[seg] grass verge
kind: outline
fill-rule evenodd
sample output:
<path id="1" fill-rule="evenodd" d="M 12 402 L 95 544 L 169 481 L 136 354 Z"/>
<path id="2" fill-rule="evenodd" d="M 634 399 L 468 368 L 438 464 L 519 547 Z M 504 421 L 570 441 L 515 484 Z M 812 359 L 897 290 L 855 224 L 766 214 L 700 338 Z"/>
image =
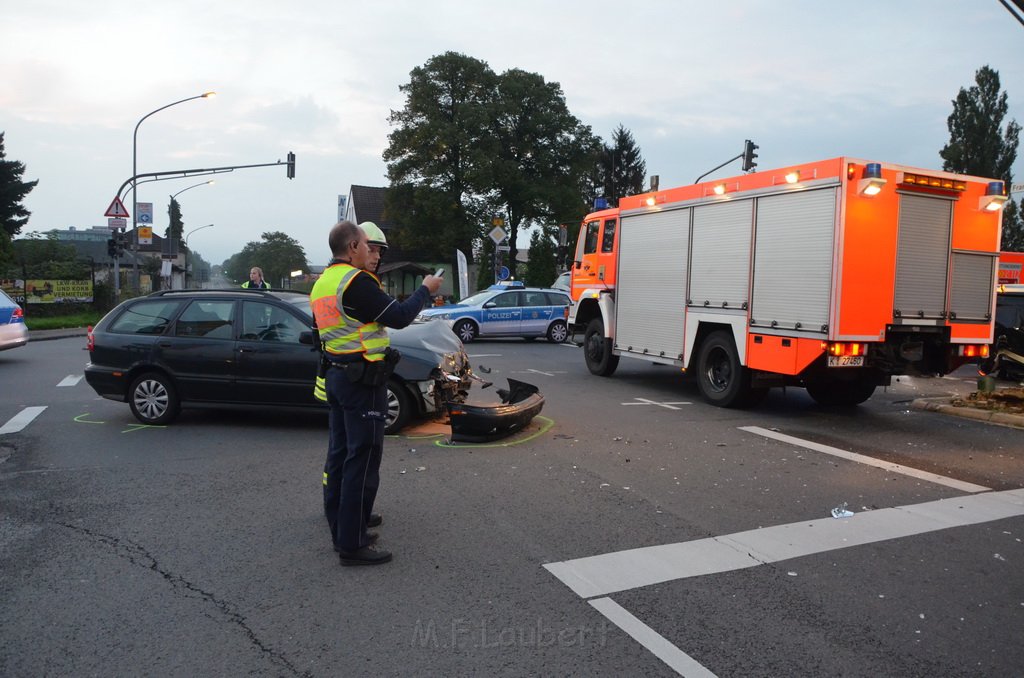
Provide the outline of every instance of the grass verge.
<path id="1" fill-rule="evenodd" d="M 94 325 L 101 319 L 103 314 L 97 311 L 93 312 L 91 311 L 68 315 L 48 317 L 34 317 L 30 315 L 26 318 L 26 325 L 29 330 L 42 330 L 84 327 L 90 325 Z"/>

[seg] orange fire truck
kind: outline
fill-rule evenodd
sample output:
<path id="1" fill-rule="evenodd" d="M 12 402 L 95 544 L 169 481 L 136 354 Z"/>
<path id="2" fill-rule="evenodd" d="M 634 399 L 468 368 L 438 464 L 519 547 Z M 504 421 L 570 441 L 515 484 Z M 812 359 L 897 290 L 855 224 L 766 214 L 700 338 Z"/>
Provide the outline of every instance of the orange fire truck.
<path id="1" fill-rule="evenodd" d="M 1024 252 L 1012 252 L 1004 251 L 1000 253 L 999 262 L 998 282 L 1001 284 L 1020 284 L 1024 283 L 1024 276 L 1022 276 L 1022 269 L 1024 269 Z"/>
<path id="2" fill-rule="evenodd" d="M 943 374 L 986 355 L 993 336 L 993 314 L 1002 211 L 1006 196 L 1002 181 L 842 157 L 621 198 L 619 206 L 590 213 L 581 225 L 572 272 L 570 326 L 582 343 L 587 368 L 595 375 L 611 376 L 623 356 L 676 367 L 695 375 L 704 398 L 723 407 L 753 406 L 772 386 L 801 385 L 822 405 L 856 405 L 868 399 L 878 385 L 888 385 L 893 374 Z"/>

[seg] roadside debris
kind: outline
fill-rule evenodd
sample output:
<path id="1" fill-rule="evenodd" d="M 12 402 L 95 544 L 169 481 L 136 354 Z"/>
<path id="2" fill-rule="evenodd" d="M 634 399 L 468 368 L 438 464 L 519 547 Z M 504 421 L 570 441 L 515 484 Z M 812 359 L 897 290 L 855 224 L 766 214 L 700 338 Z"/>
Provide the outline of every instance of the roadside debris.
<path id="1" fill-rule="evenodd" d="M 837 519 L 848 518 L 854 516 L 854 512 L 847 510 L 847 502 L 843 502 L 843 503 L 836 507 L 831 510 L 832 517 Z"/>

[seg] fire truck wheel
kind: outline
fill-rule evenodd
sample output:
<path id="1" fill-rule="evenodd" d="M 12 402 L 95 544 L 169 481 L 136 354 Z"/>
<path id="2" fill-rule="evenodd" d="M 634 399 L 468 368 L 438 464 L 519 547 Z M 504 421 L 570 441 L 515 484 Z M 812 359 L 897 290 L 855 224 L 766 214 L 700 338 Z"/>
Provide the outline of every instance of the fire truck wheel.
<path id="1" fill-rule="evenodd" d="M 584 338 L 584 351 L 586 364 L 591 373 L 598 376 L 611 376 L 617 368 L 619 357 L 612 354 L 612 341 L 604 336 L 603 319 L 595 318 L 588 324 Z"/>
<path id="2" fill-rule="evenodd" d="M 827 406 L 851 407 L 861 404 L 870 398 L 876 389 L 876 384 L 872 380 L 863 379 L 852 381 L 840 381 L 832 380 L 807 383 L 806 388 L 810 396 L 820 405 Z"/>
<path id="3" fill-rule="evenodd" d="M 558 320 L 551 324 L 547 332 L 547 341 L 554 343 L 563 343 L 567 340 L 568 332 L 567 326 L 564 321 Z"/>
<path id="4" fill-rule="evenodd" d="M 700 389 L 707 402 L 720 407 L 735 408 L 751 406 L 759 400 L 756 396 L 760 392 L 749 387 L 749 375 L 741 364 L 731 335 L 723 331 L 715 331 L 702 342 L 698 357 L 698 381 Z"/>
<path id="5" fill-rule="evenodd" d="M 455 323 L 453 330 L 463 343 L 470 343 L 476 338 L 478 333 L 475 324 L 466 318 Z"/>

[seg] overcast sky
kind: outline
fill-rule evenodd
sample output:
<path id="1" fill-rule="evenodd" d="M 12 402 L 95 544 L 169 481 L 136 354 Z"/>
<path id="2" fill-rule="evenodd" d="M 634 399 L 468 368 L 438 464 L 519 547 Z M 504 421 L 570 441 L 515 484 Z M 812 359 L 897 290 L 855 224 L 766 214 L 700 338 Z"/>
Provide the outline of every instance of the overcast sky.
<path id="1" fill-rule="evenodd" d="M 288 181 L 283 167 L 238 170 L 179 195 L 186 231 L 213 223 L 190 238 L 189 246 L 217 264 L 268 230 L 283 230 L 299 241 L 312 264 L 329 259 L 325 235 L 335 220 L 337 197 L 354 184 L 384 187 L 389 112 L 404 105 L 399 88 L 430 57 L 451 50 L 484 60 L 497 72 L 519 67 L 561 84 L 570 111 L 605 140 L 620 122 L 633 132 L 650 174 L 659 174 L 662 188 L 685 184 L 741 151 L 746 137 L 759 144 L 759 169 L 844 155 L 929 168 L 942 167 L 938 152 L 948 139 L 946 121 L 959 88 L 973 84 L 975 70 L 987 64 L 999 71 L 1012 117 L 1024 124 L 1024 29 L 997 0 L 758 0 L 606 2 L 521 0 L 233 1 L 8 0 L 0 24 L 0 131 L 5 131 L 7 158 L 26 163 L 25 180 L 40 179 L 24 204 L 33 213 L 25 232 L 106 225 L 105 208 L 132 171 L 132 130 L 143 115 L 174 101 L 214 89 L 218 96 L 176 105 L 149 118 L 138 129 L 138 171 L 145 172 L 273 162 L 297 153 L 297 177 Z M 166 230 L 169 195 L 207 178 L 187 178 L 139 185 L 139 202 L 154 202 L 155 231 Z M 711 176 L 739 174 L 738 162 Z M 1017 160 L 1015 182 L 1024 178 L 1024 161 Z"/>

